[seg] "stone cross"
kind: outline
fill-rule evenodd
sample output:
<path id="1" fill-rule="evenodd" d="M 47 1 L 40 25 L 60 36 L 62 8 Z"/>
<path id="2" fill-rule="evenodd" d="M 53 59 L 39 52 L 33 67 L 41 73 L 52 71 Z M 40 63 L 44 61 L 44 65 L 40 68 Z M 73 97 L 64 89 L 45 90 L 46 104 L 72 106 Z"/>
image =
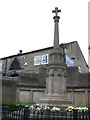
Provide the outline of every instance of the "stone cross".
<path id="1" fill-rule="evenodd" d="M 54 49 L 57 50 L 55 49 L 60 50 L 59 43 L 59 26 L 58 25 L 60 17 L 58 16 L 58 12 L 61 12 L 61 8 L 59 11 L 58 7 L 55 7 L 55 10 L 52 10 L 52 13 L 55 13 L 55 16 L 53 17 L 55 25 L 54 28 Z"/>
<path id="2" fill-rule="evenodd" d="M 60 11 L 57 6 L 54 11 L 53 9 L 52 12 L 53 13 L 57 14 L 56 15 L 57 17 L 58 12 L 61 12 L 61 8 Z"/>

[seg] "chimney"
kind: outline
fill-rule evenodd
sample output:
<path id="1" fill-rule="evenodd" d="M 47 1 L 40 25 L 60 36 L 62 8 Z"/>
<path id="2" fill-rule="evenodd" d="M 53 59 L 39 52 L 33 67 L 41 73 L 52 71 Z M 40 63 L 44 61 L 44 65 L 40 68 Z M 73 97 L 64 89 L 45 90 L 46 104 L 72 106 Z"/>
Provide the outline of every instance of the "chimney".
<path id="1" fill-rule="evenodd" d="M 18 54 L 22 54 L 22 49 L 21 51 L 20 49 Z"/>

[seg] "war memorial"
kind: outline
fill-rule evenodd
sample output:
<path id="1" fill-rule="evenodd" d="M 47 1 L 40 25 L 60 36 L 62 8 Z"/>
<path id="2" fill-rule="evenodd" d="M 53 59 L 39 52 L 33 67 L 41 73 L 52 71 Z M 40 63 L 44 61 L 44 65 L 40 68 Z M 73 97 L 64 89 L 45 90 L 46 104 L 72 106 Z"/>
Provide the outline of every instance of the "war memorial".
<path id="1" fill-rule="evenodd" d="M 74 41 L 69 43 L 59 43 L 59 20 L 60 18 L 58 14 L 62 11 L 57 7 L 51 12 L 55 14 L 53 18 L 54 20 L 54 42 L 52 47 L 45 48 L 25 53 L 24 52 L 23 54 L 21 49 L 18 54 L 6 57 L 0 59 L 0 63 L 2 64 L 2 70 L 0 74 L 2 75 L 2 99 L 3 103 L 29 103 L 27 102 L 34 103 L 39 103 L 45 105 L 53 106 L 66 107 L 70 105 L 86 105 L 90 104 L 90 86 L 89 79 L 88 79 L 90 75 L 88 66 L 83 55 L 81 50 L 77 42 L 78 41 Z"/>

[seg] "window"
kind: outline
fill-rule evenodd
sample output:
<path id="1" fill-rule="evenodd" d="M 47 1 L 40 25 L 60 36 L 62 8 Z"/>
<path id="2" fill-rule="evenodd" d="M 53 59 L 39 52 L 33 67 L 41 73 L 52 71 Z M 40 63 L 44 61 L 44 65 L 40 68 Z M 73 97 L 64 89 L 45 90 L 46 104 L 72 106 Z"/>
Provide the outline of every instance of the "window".
<path id="1" fill-rule="evenodd" d="M 41 65 L 48 64 L 48 54 L 44 54 L 46 55 L 36 56 L 34 58 L 34 65 Z"/>
<path id="2" fill-rule="evenodd" d="M 44 55 L 42 55 L 42 64 L 48 64 L 48 54 Z"/>
<path id="3" fill-rule="evenodd" d="M 41 61 L 41 56 L 35 56 L 34 59 L 34 65 L 40 65 Z"/>

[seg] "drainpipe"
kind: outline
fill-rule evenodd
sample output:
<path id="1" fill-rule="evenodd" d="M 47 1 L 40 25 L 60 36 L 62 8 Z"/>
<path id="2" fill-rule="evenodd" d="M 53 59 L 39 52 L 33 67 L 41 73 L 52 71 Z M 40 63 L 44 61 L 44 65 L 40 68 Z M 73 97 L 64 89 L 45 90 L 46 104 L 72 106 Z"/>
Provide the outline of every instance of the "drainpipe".
<path id="1" fill-rule="evenodd" d="M 65 54 L 66 56 L 65 49 L 67 49 L 65 45 L 64 47 L 64 44 L 62 44 L 60 45 L 62 49 L 62 53 L 64 57 L 64 61 L 66 64 L 66 59 Z"/>
<path id="2" fill-rule="evenodd" d="M 5 71 L 4 72 L 6 77 L 7 65 L 7 60 L 6 58 L 5 67 Z"/>

